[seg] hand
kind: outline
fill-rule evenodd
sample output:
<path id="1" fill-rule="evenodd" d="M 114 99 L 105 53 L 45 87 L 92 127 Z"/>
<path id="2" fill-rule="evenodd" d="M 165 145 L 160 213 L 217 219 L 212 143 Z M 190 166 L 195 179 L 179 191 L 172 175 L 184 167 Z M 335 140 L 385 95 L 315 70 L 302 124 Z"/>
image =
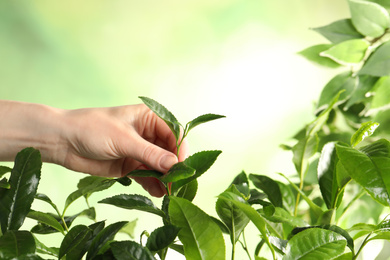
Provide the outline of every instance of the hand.
<path id="1" fill-rule="evenodd" d="M 62 110 L 40 105 L 10 102 L 13 107 L 10 117 L 15 119 L 12 114 L 19 116 L 18 123 L 11 123 L 8 127 L 19 129 L 25 136 L 20 138 L 26 141 L 22 144 L 18 143 L 21 149 L 28 146 L 33 146 L 41 151 L 43 161 L 55 163 L 72 170 L 99 176 L 114 177 L 121 177 L 134 170 L 149 168 L 166 173 L 171 166 L 179 161 L 184 160 L 187 155 L 187 145 L 184 140 L 180 150 L 179 158 L 176 157 L 176 141 L 168 126 L 149 109 L 144 105 L 135 105 L 104 108 L 92 108 L 72 110 Z M 155 178 L 133 178 L 139 183 L 152 195 L 159 197 L 164 195 L 166 191 L 162 184 Z M 0 159 L 9 157 L 9 152 L 0 152 Z M 4 107 L 0 102 L 0 116 Z M 0 134 L 0 145 L 3 138 Z M 8 146 L 15 149 L 13 144 Z"/>

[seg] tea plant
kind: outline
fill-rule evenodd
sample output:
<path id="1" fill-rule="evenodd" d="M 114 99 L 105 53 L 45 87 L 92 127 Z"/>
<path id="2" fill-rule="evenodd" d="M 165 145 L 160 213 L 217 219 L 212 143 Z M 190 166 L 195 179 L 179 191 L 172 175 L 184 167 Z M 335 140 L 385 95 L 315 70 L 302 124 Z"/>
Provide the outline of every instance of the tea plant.
<path id="1" fill-rule="evenodd" d="M 165 174 L 150 170 L 139 170 L 131 172 L 126 177 L 114 179 L 90 176 L 80 180 L 75 191 L 68 196 L 62 211 L 44 194 L 37 193 L 41 166 L 39 151 L 29 147 L 17 154 L 13 168 L 0 167 L 0 176 L 6 176 L 0 182 L 0 259 L 41 259 L 46 256 L 62 259 L 133 259 L 151 260 L 157 258 L 166 259 L 168 250 L 175 250 L 189 259 L 227 259 L 224 237 L 232 243 L 231 260 L 236 258 L 237 246 L 241 246 L 249 259 L 352 259 L 360 257 L 367 244 L 377 240 L 390 240 L 390 221 L 387 217 L 390 204 L 390 143 L 387 139 L 390 133 L 390 3 L 382 0 L 348 0 L 352 18 L 337 21 L 325 26 L 312 29 L 325 37 L 329 43 L 312 46 L 299 53 L 305 57 L 318 64 L 343 71 L 330 80 L 323 89 L 315 108 L 314 119 L 295 134 L 292 145 L 284 144 L 280 146 L 291 153 L 295 172 L 276 174 L 275 178 L 262 174 L 239 173 L 228 187 L 216 199 L 215 209 L 219 218 L 212 217 L 192 203 L 198 188 L 197 178 L 204 174 L 213 164 L 221 152 L 217 150 L 199 152 L 176 164 Z M 66 211 L 74 201 L 80 198 L 87 200 L 93 193 L 109 188 L 117 182 L 128 186 L 134 176 L 155 177 L 165 185 L 168 194 L 162 199 L 162 204 L 159 208 L 146 196 L 135 194 L 120 194 L 101 200 L 98 207 L 113 206 L 125 209 L 144 211 L 162 219 L 162 226 L 151 232 L 147 230 L 140 235 L 147 238 L 144 244 L 133 241 L 115 241 L 115 234 L 127 230 L 129 222 L 123 221 L 105 226 L 105 221 L 97 221 L 94 208 L 90 207 L 73 216 L 66 215 Z M 142 101 L 155 113 L 166 122 L 174 134 L 178 154 L 183 140 L 194 126 L 223 117 L 219 115 L 208 114 L 199 117 L 182 126 L 170 111 L 152 99 L 141 97 Z M 59 247 L 46 247 L 33 234 L 49 234 L 57 231 L 65 235 Z M 250 228 L 261 236 L 255 249 L 248 248 L 245 237 L 245 230 Z M 34 199 L 41 200 L 51 205 L 54 213 L 45 213 L 32 210 L 31 205 Z M 37 220 L 38 224 L 29 231 L 20 230 L 26 217 Z M 71 225 L 78 216 L 87 216 L 94 222 L 89 225 Z"/>

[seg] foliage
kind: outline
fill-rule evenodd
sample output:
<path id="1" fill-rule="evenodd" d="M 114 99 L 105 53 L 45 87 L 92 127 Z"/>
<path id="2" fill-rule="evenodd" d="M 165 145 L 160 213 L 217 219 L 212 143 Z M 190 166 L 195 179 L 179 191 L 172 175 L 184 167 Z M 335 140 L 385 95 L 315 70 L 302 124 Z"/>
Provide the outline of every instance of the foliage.
<path id="1" fill-rule="evenodd" d="M 174 165 L 167 174 L 149 170 L 133 171 L 124 177 L 116 179 L 90 176 L 80 180 L 76 190 L 69 195 L 61 212 L 48 196 L 36 192 L 40 178 L 41 162 L 39 151 L 27 147 L 16 156 L 14 168 L 0 167 L 0 176 L 5 176 L 0 182 L 0 259 L 42 259 L 47 256 L 62 259 L 158 259 L 166 259 L 168 249 L 184 254 L 187 259 L 226 259 L 225 235 L 232 245 L 231 260 L 236 258 L 236 244 L 242 246 L 250 259 L 356 259 L 368 243 L 375 240 L 390 240 L 389 221 L 384 214 L 390 205 L 390 166 L 389 118 L 390 108 L 390 25 L 389 6 L 378 0 L 367 1 L 348 0 L 352 18 L 340 20 L 314 30 L 326 38 L 329 42 L 307 48 L 299 53 L 311 61 L 321 65 L 342 70 L 324 86 L 316 105 L 314 119 L 294 135 L 294 144 L 282 146 L 292 153 L 292 162 L 296 170 L 294 174 L 279 174 L 272 178 L 268 175 L 239 173 L 228 187 L 216 199 L 216 212 L 219 218 L 212 217 L 193 203 L 198 187 L 197 178 L 201 177 L 215 162 L 221 151 L 201 151 Z M 148 197 L 136 194 L 120 194 L 100 200 L 101 207 L 118 207 L 128 210 L 144 211 L 162 219 L 164 225 L 149 233 L 145 231 L 140 236 L 147 235 L 147 242 L 143 244 L 133 241 L 115 241 L 115 235 L 120 231 L 127 230 L 132 223 L 121 221 L 106 226 L 104 221 L 96 221 L 95 210 L 90 207 L 73 216 L 66 215 L 67 209 L 79 198 L 87 199 L 94 193 L 111 188 L 116 182 L 126 186 L 132 184 L 129 178 L 138 176 L 158 178 L 164 185 L 168 194 L 163 198 L 161 207 L 157 207 Z M 142 101 L 161 118 L 165 121 L 175 135 L 178 153 L 183 140 L 195 126 L 224 116 L 211 114 L 201 115 L 183 126 L 169 110 L 151 98 L 141 97 Z M 35 234 L 48 234 L 58 232 L 64 236 L 61 244 L 54 248 L 45 246 L 36 238 Z M 253 253 L 247 248 L 244 230 L 255 227 L 259 235 L 258 245 Z M 42 213 L 30 208 L 34 199 L 46 202 L 53 208 L 53 213 Z M 20 230 L 26 217 L 36 220 L 38 224 L 29 231 Z M 71 225 L 78 216 L 86 216 L 95 222 L 89 225 Z M 362 206 L 368 207 L 366 211 L 361 210 Z"/>

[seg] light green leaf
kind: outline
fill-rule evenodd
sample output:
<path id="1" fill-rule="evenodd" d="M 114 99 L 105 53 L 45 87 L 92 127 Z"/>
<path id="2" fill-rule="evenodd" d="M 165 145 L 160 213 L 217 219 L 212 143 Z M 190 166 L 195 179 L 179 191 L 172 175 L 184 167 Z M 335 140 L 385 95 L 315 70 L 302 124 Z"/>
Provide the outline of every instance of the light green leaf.
<path id="1" fill-rule="evenodd" d="M 196 126 L 197 126 L 200 124 L 201 124 L 214 120 L 226 117 L 222 115 L 212 114 L 206 114 L 198 117 L 187 123 L 187 128 L 186 126 L 187 132 L 187 133 Z"/>
<path id="2" fill-rule="evenodd" d="M 379 125 L 379 123 L 368 121 L 369 122 L 362 123 L 359 129 L 355 132 L 351 138 L 351 146 L 354 147 L 356 146 L 366 138 L 372 135 L 376 129 Z"/>
<path id="3" fill-rule="evenodd" d="M 180 125 L 178 121 L 172 113 L 162 105 L 156 101 L 150 98 L 141 96 L 139 97 L 143 102 L 146 106 L 147 106 L 159 117 L 168 125 L 175 137 L 177 141 L 178 140 L 180 136 Z"/>
<path id="4" fill-rule="evenodd" d="M 2 232 L 4 233 L 9 230 L 18 230 L 22 225 L 29 211 L 35 196 L 40 179 L 42 162 L 40 152 L 33 148 L 26 148 L 17 154 L 14 166 L 9 181 L 11 188 L 3 191 L 0 200 L 0 220 Z"/>
<path id="5" fill-rule="evenodd" d="M 207 214 L 187 200 L 185 199 L 174 197 L 170 197 L 169 210 L 169 214 L 172 224 L 181 228 L 181 229 L 178 235 L 181 242 L 183 243 L 186 259 L 198 260 L 225 260 L 225 245 L 221 230 L 218 226 Z"/>
<path id="6" fill-rule="evenodd" d="M 369 57 L 362 68 L 359 72 L 360 75 L 368 75 L 380 77 L 385 76 L 389 76 L 390 74 L 390 42 L 386 42 L 377 48 Z"/>
<path id="7" fill-rule="evenodd" d="M 141 246 L 141 245 L 133 241 L 120 241 L 118 242 L 112 242 L 110 245 L 111 248 L 115 259 L 120 259 L 120 260 L 124 259 L 129 260 L 155 260 L 152 253 L 146 248 Z"/>
<path id="8" fill-rule="evenodd" d="M 329 49 L 320 53 L 321 56 L 329 58 L 342 65 L 356 64 L 362 61 L 369 46 L 369 44 L 366 40 L 362 39 L 351 39 L 353 40 L 348 40 L 335 45 Z"/>
<path id="9" fill-rule="evenodd" d="M 358 150 L 340 145 L 336 145 L 336 150 L 340 161 L 352 179 L 353 179 L 365 189 L 373 199 L 386 206 L 390 206 L 390 167 L 389 169 L 390 161 L 390 144 L 387 140 L 381 139 Z"/>
<path id="10" fill-rule="evenodd" d="M 30 210 L 30 211 L 27 216 L 29 218 L 39 221 L 39 222 L 47 225 L 55 229 L 63 234 L 65 234 L 62 226 L 52 215 L 38 211 Z"/>
<path id="11" fill-rule="evenodd" d="M 302 259 L 320 259 L 322 260 L 333 259 L 343 254 L 346 247 L 347 243 L 346 239 L 338 233 L 332 231 L 319 228 L 309 228 L 299 233 L 290 239 L 287 245 L 285 257 L 284 255 L 283 260 Z"/>
<path id="12" fill-rule="evenodd" d="M 335 68 L 340 67 L 340 64 L 327 57 L 321 56 L 319 54 L 327 50 L 333 46 L 333 44 L 318 44 L 320 45 L 315 45 L 307 48 L 297 53 L 303 56 L 310 61 L 314 62 L 320 65 L 332 68 Z"/>
<path id="13" fill-rule="evenodd" d="M 9 231 L 5 232 L 3 236 L 0 236 L 0 259 L 10 259 L 27 254 L 31 254 L 35 253 L 36 246 L 35 241 L 33 236 L 30 232 L 26 231 Z"/>
<path id="14" fill-rule="evenodd" d="M 176 197 L 184 198 L 190 201 L 191 201 L 195 198 L 198 188 L 198 183 L 196 179 L 192 181 L 181 187 L 179 191 L 176 195 Z"/>
<path id="15" fill-rule="evenodd" d="M 386 9 L 379 5 L 371 2 L 358 0 L 349 0 L 349 5 L 351 14 L 352 22 L 356 29 L 363 35 L 375 38 L 380 36 L 384 34 L 385 30 L 389 27 L 390 21 L 389 14 Z"/>
<path id="16" fill-rule="evenodd" d="M 82 259 L 83 256 L 87 251 L 89 244 L 89 242 L 92 237 L 93 231 L 88 227 L 84 225 L 77 225 L 72 228 L 66 235 L 62 241 L 59 252 L 59 260 L 64 256 L 68 259 Z"/>
<path id="17" fill-rule="evenodd" d="M 333 43 L 337 44 L 345 41 L 353 39 L 364 38 L 364 36 L 359 33 L 355 28 L 352 23 L 351 19 L 342 19 L 344 20 L 339 20 L 332 23 L 328 25 L 321 27 L 313 28 L 313 30 L 319 33 Z"/>
<path id="18" fill-rule="evenodd" d="M 156 207 L 150 199 L 146 197 L 141 195 L 131 194 L 119 194 L 121 195 L 117 195 L 107 198 L 106 198 L 98 202 L 99 203 L 108 204 L 116 206 L 122 208 L 131 210 L 133 209 L 147 212 L 155 214 L 162 217 L 166 217 L 165 216 L 164 212 Z"/>
<path id="19" fill-rule="evenodd" d="M 97 255 L 98 255 L 100 249 L 104 247 L 107 242 L 112 240 L 118 231 L 129 222 L 125 221 L 120 221 L 122 222 L 117 222 L 112 224 L 108 226 L 98 233 L 96 237 L 93 239 L 88 251 L 86 258 L 86 260 L 88 260 L 92 259 Z"/>
<path id="20" fill-rule="evenodd" d="M 390 77 L 386 76 L 387 77 L 381 77 L 377 82 L 374 87 L 374 92 L 373 97 L 371 103 L 371 109 L 376 109 L 376 110 L 390 107 Z"/>

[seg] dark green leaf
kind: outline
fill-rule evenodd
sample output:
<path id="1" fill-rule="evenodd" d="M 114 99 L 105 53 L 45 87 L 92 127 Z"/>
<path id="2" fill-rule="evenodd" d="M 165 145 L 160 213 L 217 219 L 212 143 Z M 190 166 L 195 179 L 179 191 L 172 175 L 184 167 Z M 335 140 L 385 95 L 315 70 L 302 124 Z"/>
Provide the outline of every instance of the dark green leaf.
<path id="1" fill-rule="evenodd" d="M 249 174 L 249 179 L 253 182 L 254 186 L 260 189 L 266 194 L 267 194 L 268 198 L 273 205 L 277 207 L 283 207 L 283 204 L 282 195 L 279 188 L 279 184 L 275 181 L 267 176 L 261 175 Z"/>
<path id="2" fill-rule="evenodd" d="M 350 72 L 345 72 L 336 76 L 329 81 L 323 89 L 320 96 L 317 107 L 318 110 L 322 110 L 324 106 L 327 107 L 332 101 L 336 95 L 340 94 L 339 98 L 335 105 L 339 104 L 348 98 L 352 94 L 356 87 L 358 83 L 358 77 L 352 77 Z M 341 93 L 340 91 L 345 91 Z"/>
<path id="3" fill-rule="evenodd" d="M 225 245 L 221 230 L 215 222 L 205 213 L 197 207 L 187 200 L 175 197 L 170 197 L 169 214 L 173 225 L 181 228 L 181 229 L 178 235 L 184 246 L 184 250 L 186 259 L 203 260 L 225 260 Z"/>
<path id="4" fill-rule="evenodd" d="M 210 114 L 206 114 L 198 117 L 187 123 L 187 133 L 196 126 L 200 124 L 208 122 L 214 120 L 226 117 L 222 115 Z"/>
<path id="5" fill-rule="evenodd" d="M 4 190 L 0 199 L 0 220 L 2 232 L 4 233 L 9 230 L 18 230 L 22 225 L 29 211 L 35 195 L 36 193 L 40 178 L 41 168 L 42 164 L 40 152 L 33 148 L 26 148 L 17 154 L 14 167 L 11 173 L 9 182 L 12 187 L 8 190 Z"/>
<path id="6" fill-rule="evenodd" d="M 51 205 L 56 211 L 57 212 L 59 212 L 57 207 L 51 200 L 47 195 L 39 193 L 38 192 L 35 196 L 35 199 L 37 199 L 45 202 Z"/>
<path id="7" fill-rule="evenodd" d="M 376 201 L 386 206 L 390 206 L 390 199 L 389 195 L 390 191 L 390 168 L 387 166 L 390 165 L 390 143 L 386 140 L 382 139 L 371 144 L 361 148 L 360 151 L 355 149 L 339 145 L 336 145 L 337 154 L 342 164 L 352 179 L 359 183 Z"/>
<path id="8" fill-rule="evenodd" d="M 346 65 L 357 64 L 362 61 L 369 46 L 369 42 L 363 39 L 352 39 L 339 43 L 335 45 L 329 49 L 320 53 L 321 56 L 329 58 L 342 65 Z"/>
<path id="9" fill-rule="evenodd" d="M 0 177 L 4 176 L 3 175 L 12 171 L 12 168 L 5 166 L 0 166 Z"/>
<path id="10" fill-rule="evenodd" d="M 337 233 L 332 231 L 319 228 L 309 228 L 299 233 L 290 239 L 287 245 L 286 249 L 286 253 L 282 260 L 301 259 L 320 259 L 322 260 L 333 259 L 343 253 L 347 244 L 346 238 Z"/>
<path id="11" fill-rule="evenodd" d="M 39 256 L 40 255 L 33 254 L 25 254 L 27 255 L 23 255 L 13 258 L 11 259 L 13 260 L 42 260 L 44 259 Z"/>
<path id="12" fill-rule="evenodd" d="M 164 121 L 169 127 L 173 133 L 177 141 L 179 139 L 180 135 L 180 125 L 179 123 L 173 114 L 162 105 L 155 101 L 155 100 L 145 97 L 139 97 L 143 102 L 146 106 L 147 106 L 159 117 L 164 120 Z"/>
<path id="13" fill-rule="evenodd" d="M 9 183 L 6 178 L 4 178 L 0 180 L 0 188 L 6 189 L 10 189 L 11 187 Z"/>
<path id="14" fill-rule="evenodd" d="M 230 201 L 219 198 L 216 203 L 216 211 L 219 217 L 228 228 L 231 240 L 232 243 L 236 243 L 238 240 L 242 232 L 249 222 L 249 218 L 245 215 L 243 211 L 242 211 Z M 234 184 L 233 184 L 225 191 L 230 192 L 242 197 L 245 200 L 242 193 L 238 190 Z"/>
<path id="15" fill-rule="evenodd" d="M 184 179 L 186 179 L 194 175 L 196 171 L 195 169 L 189 166 L 184 162 L 179 162 L 172 166 L 167 173 L 167 174 L 160 177 L 160 180 L 165 183 L 175 182 Z"/>
<path id="16" fill-rule="evenodd" d="M 379 5 L 371 2 L 358 0 L 349 0 L 349 5 L 351 13 L 352 22 L 356 29 L 363 35 L 375 38 L 381 36 L 390 25 L 390 21 L 389 14 L 386 9 Z"/>
<path id="17" fill-rule="evenodd" d="M 320 45 L 315 45 L 307 48 L 298 53 L 299 54 L 303 56 L 307 59 L 320 65 L 332 68 L 335 68 L 340 67 L 340 64 L 327 57 L 321 56 L 319 54 L 329 49 L 334 45 L 332 44 L 318 44 Z"/>
<path id="18" fill-rule="evenodd" d="M 354 147 L 358 145 L 361 142 L 367 137 L 371 136 L 379 125 L 379 123 L 369 121 L 364 123 L 360 125 L 360 127 L 354 134 L 351 139 L 351 145 Z"/>
<path id="19" fill-rule="evenodd" d="M 48 247 L 42 243 L 34 236 L 35 241 L 36 245 L 36 253 L 45 254 L 52 256 L 55 256 L 53 257 L 58 258 L 59 254 L 59 248 L 53 247 Z"/>
<path id="20" fill-rule="evenodd" d="M 124 186 L 130 186 L 132 184 L 132 180 L 127 176 L 123 176 L 125 177 L 117 178 L 116 177 L 116 181 L 123 185 Z"/>
<path id="21" fill-rule="evenodd" d="M 184 162 L 186 165 L 196 170 L 195 174 L 189 178 L 172 183 L 172 191 L 173 193 L 178 190 L 179 190 L 179 188 L 188 183 L 196 179 L 202 175 L 204 173 L 213 165 L 217 158 L 221 153 L 221 151 L 217 150 L 213 150 L 215 151 L 202 151 L 194 154 L 187 158 Z"/>
<path id="22" fill-rule="evenodd" d="M 31 254 L 35 253 L 36 246 L 35 241 L 33 236 L 30 232 L 26 231 L 9 231 L 3 234 L 0 238 L 0 259 L 9 259 L 23 255 L 27 254 Z"/>
<path id="23" fill-rule="evenodd" d="M 351 95 L 346 103 L 343 108 L 345 111 L 351 108 L 352 106 L 361 102 L 367 102 L 368 98 L 367 99 L 367 94 L 372 90 L 379 78 L 366 75 L 364 75 L 358 77 L 358 84 L 355 90 Z"/>
<path id="24" fill-rule="evenodd" d="M 165 225 L 154 230 L 150 235 L 147 241 L 146 246 L 150 251 L 155 252 L 166 248 L 171 244 L 172 244 L 177 236 L 179 231 L 181 229 L 177 227 L 172 225 Z"/>
<path id="25" fill-rule="evenodd" d="M 250 194 L 249 183 L 248 178 L 245 172 L 243 171 L 235 177 L 231 184 L 234 184 L 237 189 L 246 197 L 248 197 Z"/>
<path id="26" fill-rule="evenodd" d="M 140 169 L 142 170 L 135 170 L 126 175 L 130 177 L 150 177 L 159 178 L 164 175 L 163 173 L 153 170 L 144 170 Z"/>
<path id="27" fill-rule="evenodd" d="M 47 225 L 55 229 L 63 234 L 64 234 L 64 229 L 62 225 L 51 215 L 46 213 L 41 212 L 32 210 L 31 209 L 27 216 L 29 218 L 39 221 L 39 222 Z"/>
<path id="28" fill-rule="evenodd" d="M 78 186 L 78 190 L 75 191 L 68 196 L 65 203 L 64 211 L 64 213 L 69 206 L 69 205 L 82 196 L 89 197 L 92 193 L 102 191 L 109 188 L 110 187 L 116 182 L 115 179 L 110 179 L 102 177 L 94 176 L 89 176 L 84 178 L 79 182 Z"/>
<path id="29" fill-rule="evenodd" d="M 322 27 L 314 28 L 312 29 L 319 33 L 333 43 L 337 44 L 338 43 L 353 39 L 364 38 L 364 36 L 359 33 L 352 24 L 351 19 L 343 19 L 334 22 L 328 25 Z"/>
<path id="30" fill-rule="evenodd" d="M 117 222 L 112 224 L 108 226 L 98 233 L 96 237 L 93 240 L 88 250 L 88 252 L 86 258 L 87 260 L 92 259 L 97 255 L 98 255 L 100 249 L 104 247 L 107 242 L 113 239 L 116 234 L 122 227 L 128 223 L 127 221 L 123 221 L 121 222 Z"/>
<path id="31" fill-rule="evenodd" d="M 66 255 L 66 259 L 81 259 L 86 252 L 87 252 L 89 240 L 92 238 L 93 230 L 88 227 L 84 225 L 78 225 L 71 228 L 64 238 L 61 244 L 59 252 L 59 259 Z"/>
<path id="32" fill-rule="evenodd" d="M 110 245 L 113 253 L 115 257 L 115 259 L 120 260 L 155 260 L 155 259 L 152 254 L 148 249 L 143 247 L 137 243 L 133 241 L 122 241 L 118 242 L 112 242 Z"/>
<path id="33" fill-rule="evenodd" d="M 165 216 L 164 212 L 156 207 L 150 199 L 146 197 L 141 195 L 131 194 L 122 194 L 120 195 L 116 195 L 99 201 L 99 203 L 101 203 L 113 205 L 121 208 L 128 209 L 134 209 L 143 211 L 151 213 L 158 215 L 162 217 L 166 217 Z"/>
<path id="34" fill-rule="evenodd" d="M 385 76 L 389 76 L 390 74 L 390 42 L 386 42 L 377 48 L 374 53 L 371 54 L 360 71 L 359 72 L 360 75 L 368 75 L 380 77 Z"/>

